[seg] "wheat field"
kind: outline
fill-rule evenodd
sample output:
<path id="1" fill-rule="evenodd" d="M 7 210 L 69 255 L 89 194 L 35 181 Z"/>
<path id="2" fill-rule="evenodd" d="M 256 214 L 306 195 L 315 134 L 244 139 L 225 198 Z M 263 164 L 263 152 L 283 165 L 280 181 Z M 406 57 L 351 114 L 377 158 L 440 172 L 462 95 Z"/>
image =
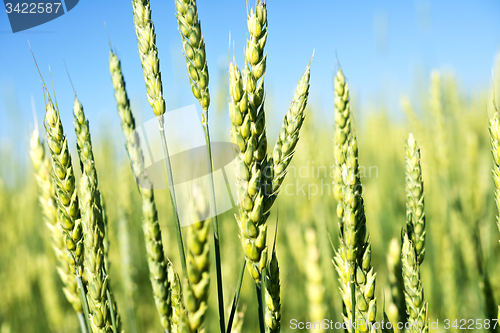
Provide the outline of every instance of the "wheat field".
<path id="1" fill-rule="evenodd" d="M 401 118 L 378 106 L 362 107 L 349 88 L 349 73 L 337 63 L 330 90 L 331 109 L 322 109 L 307 97 L 313 88 L 309 77 L 322 74 L 314 65 L 314 55 L 293 67 L 298 87 L 279 123 L 270 115 L 265 87 L 267 23 L 266 1 L 259 1 L 247 11 L 248 34 L 242 62 L 238 48 L 224 65 L 208 63 L 196 0 L 176 0 L 176 15 L 191 91 L 201 111 L 199 121 L 206 137 L 209 172 L 213 171 L 210 134 L 237 147 L 234 157 L 237 201 L 230 210 L 215 214 L 214 200 L 222 192 L 213 185 L 204 199 L 195 188 L 190 202 L 183 202 L 193 223 L 181 227 L 174 189 L 156 188 L 148 179 L 135 183 L 147 157 L 134 130 L 139 124 L 122 71 L 128 64 L 120 62 L 118 45 L 112 44 L 109 57 L 109 86 L 113 87 L 122 133 L 110 133 L 86 118 L 84 103 L 76 97 L 73 106 L 57 105 L 56 95 L 45 76 L 45 118 L 34 122 L 30 146 L 22 158 L 12 158 L 10 148 L 0 146 L 0 333 L 29 332 L 229 332 L 247 332 L 344 331 L 341 324 L 353 319 L 365 322 L 348 332 L 401 332 L 405 329 L 375 327 L 374 322 L 416 323 L 409 332 L 454 332 L 463 329 L 496 332 L 500 313 L 500 237 L 498 219 L 500 204 L 500 122 L 494 101 L 500 94 L 500 54 L 493 68 L 492 86 L 481 92 L 466 92 L 457 78 L 447 71 L 433 70 L 420 89 L 400 98 Z M 163 32 L 155 29 L 148 0 L 133 0 L 134 24 L 150 110 L 162 134 L 166 107 L 159 64 L 162 58 L 154 41 Z M 210 71 L 223 71 L 228 81 L 208 88 Z M 165 175 L 170 176 L 170 160 L 164 159 Z M 73 124 L 62 108 L 73 109 Z M 222 99 L 228 108 L 210 107 Z"/>

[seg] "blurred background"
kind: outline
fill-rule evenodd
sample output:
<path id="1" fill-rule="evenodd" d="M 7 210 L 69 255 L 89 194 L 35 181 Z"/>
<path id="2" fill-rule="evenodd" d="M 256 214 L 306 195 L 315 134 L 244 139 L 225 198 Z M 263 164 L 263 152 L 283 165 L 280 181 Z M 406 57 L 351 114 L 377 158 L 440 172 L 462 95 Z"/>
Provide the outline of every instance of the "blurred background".
<path id="1" fill-rule="evenodd" d="M 290 332 L 289 320 L 312 321 L 327 318 L 340 322 L 342 306 L 328 233 L 337 246 L 336 202 L 331 191 L 331 167 L 333 163 L 333 76 L 340 63 L 349 83 L 357 130 L 368 227 L 373 247 L 373 265 L 377 274 L 378 316 L 391 305 L 387 259 L 392 238 L 398 239 L 405 223 L 404 140 L 411 131 L 421 146 L 427 218 L 427 251 L 422 276 L 431 320 L 491 318 L 498 310 L 487 305 L 500 299 L 500 280 L 494 278 L 500 273 L 496 209 L 493 196 L 492 165 L 487 122 L 493 111 L 493 94 L 500 95 L 500 26 L 498 1 L 374 1 L 368 2 L 318 1 L 314 2 L 269 0 L 268 5 L 269 37 L 267 42 L 266 105 L 268 140 L 273 146 L 296 85 L 314 49 L 315 53 L 311 71 L 311 90 L 305 125 L 285 185 L 290 184 L 288 193 L 282 192 L 269 220 L 272 231 L 279 208 L 278 255 L 282 280 L 282 331 Z M 110 42 L 120 57 L 133 111 L 139 124 L 154 118 L 147 100 L 134 29 L 131 3 L 114 0 L 102 2 L 87 0 L 57 19 L 26 31 L 12 34 L 6 12 L 0 11 L 0 219 L 0 332 L 78 332 L 78 320 L 62 293 L 47 228 L 43 225 L 29 153 L 29 136 L 36 122 L 43 132 L 44 102 L 41 81 L 28 45 L 29 41 L 45 81 L 50 81 L 49 66 L 71 151 L 76 152 L 72 110 L 74 94 L 64 66 L 63 58 L 90 122 L 100 186 L 107 203 L 110 220 L 110 277 L 127 332 L 157 332 L 161 330 L 151 292 L 142 233 L 140 202 L 124 146 L 108 66 Z M 214 140 L 230 141 L 227 105 L 228 55 L 230 48 L 241 65 L 247 32 L 245 1 L 197 1 L 207 52 L 212 100 L 210 120 Z M 152 17 L 155 24 L 165 97 L 168 111 L 195 104 L 188 82 L 176 20 L 174 1 L 151 1 Z M 222 254 L 226 307 L 230 306 L 242 254 L 233 210 L 221 214 Z M 167 256 L 180 268 L 168 196 L 164 189 L 156 191 Z M 246 275 L 240 303 L 244 312 L 243 332 L 257 331 L 256 302 L 251 280 Z M 212 281 L 207 333 L 217 330 L 215 277 Z"/>

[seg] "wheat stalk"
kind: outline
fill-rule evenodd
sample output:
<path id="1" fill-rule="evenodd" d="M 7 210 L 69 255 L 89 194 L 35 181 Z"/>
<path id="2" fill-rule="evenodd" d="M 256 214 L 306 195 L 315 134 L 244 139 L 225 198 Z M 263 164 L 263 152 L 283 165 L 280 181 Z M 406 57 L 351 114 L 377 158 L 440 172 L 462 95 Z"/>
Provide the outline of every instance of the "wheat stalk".
<path id="1" fill-rule="evenodd" d="M 241 333 L 244 321 L 244 315 L 246 310 L 246 306 L 243 306 L 240 312 L 239 310 L 234 317 L 234 322 L 232 326 L 231 332 L 234 333 Z"/>
<path id="2" fill-rule="evenodd" d="M 334 116 L 335 120 L 334 135 L 334 152 L 335 166 L 333 176 L 334 180 L 333 185 L 333 191 L 335 198 L 338 202 L 337 209 L 337 215 L 340 220 L 343 215 L 343 206 L 342 189 L 343 185 L 342 178 L 342 166 L 345 162 L 345 156 L 347 147 L 351 138 L 352 129 L 351 127 L 352 117 L 350 108 L 349 93 L 349 87 L 340 67 L 334 79 L 334 87 L 335 97 L 334 101 L 335 105 L 335 109 Z"/>
<path id="3" fill-rule="evenodd" d="M 180 223 L 177 211 L 177 205 L 169 152 L 165 134 L 164 121 L 164 114 L 166 110 L 165 102 L 163 97 L 161 75 L 159 68 L 159 62 L 156 45 L 156 36 L 154 26 L 151 17 L 151 12 L 149 0 L 133 0 L 134 25 L 138 43 L 138 48 L 148 95 L 148 99 L 153 111 L 157 118 L 159 130 L 165 158 L 163 164 L 166 175 L 167 175 L 166 184 L 169 187 L 174 223 L 176 230 L 177 240 L 183 273 L 185 277 L 187 274 L 186 260 Z"/>
<path id="4" fill-rule="evenodd" d="M 176 6 L 176 15 L 180 33 L 182 40 L 188 75 L 190 82 L 193 94 L 198 100 L 203 109 L 202 122 L 204 125 L 208 120 L 208 110 L 210 103 L 210 96 L 208 87 L 209 79 L 208 67 L 206 59 L 205 45 L 201 30 L 201 26 L 198 15 L 196 0 L 175 0 Z"/>
<path id="5" fill-rule="evenodd" d="M 98 226 L 97 219 L 99 212 L 95 204 L 95 194 L 91 180 L 85 172 L 81 178 L 80 182 L 81 208 L 83 213 L 82 218 L 82 222 L 84 226 L 84 232 L 85 236 L 84 240 L 85 246 L 84 264 L 85 274 L 88 285 L 87 299 L 89 306 L 92 329 L 95 332 L 112 332 L 110 305 L 107 300 L 106 293 L 108 285 L 108 278 L 104 271 L 104 256 L 102 250 L 102 226 Z"/>
<path id="6" fill-rule="evenodd" d="M 494 108 L 494 113 L 489 121 L 489 129 L 492 155 L 494 164 L 492 172 L 495 186 L 494 195 L 497 208 L 499 215 L 497 215 L 497 225 L 500 232 L 500 117 L 496 105 L 495 100 L 493 100 Z M 500 321 L 500 306 L 498 306 L 498 318 Z M 487 275 L 484 273 L 484 279 L 487 279 Z M 487 283 L 482 283 L 485 285 Z"/>
<path id="7" fill-rule="evenodd" d="M 86 279 L 89 283 L 89 292 L 87 296 L 91 313 L 91 321 L 95 330 L 105 330 L 113 328 L 114 333 L 121 331 L 121 319 L 117 312 L 117 306 L 112 294 L 106 267 L 107 260 L 106 255 L 107 251 L 105 246 L 106 218 L 104 210 L 101 204 L 103 199 L 98 187 L 98 180 L 92 146 L 89 124 L 84 112 L 82 104 L 75 95 L 74 108 L 74 121 L 78 152 L 83 174 L 80 187 L 81 203 L 83 213 L 82 220 L 84 228 L 84 262 Z M 102 300 L 100 297 L 102 292 Z"/>
<path id="8" fill-rule="evenodd" d="M 153 189 L 146 173 L 141 180 L 142 187 L 138 187 L 141 196 L 142 206 L 142 214 L 143 218 L 142 222 L 147 253 L 147 258 L 153 292 L 157 309 L 162 325 L 166 331 L 170 331 L 170 317 L 171 313 L 170 292 L 170 284 L 168 279 L 167 264 L 164 253 L 161 231 L 158 219 L 158 212 L 156 206 Z M 135 119 L 132 113 L 126 89 L 120 62 L 114 52 L 110 51 L 109 65 L 117 104 L 118 113 L 120 117 L 122 129 L 126 140 L 126 146 L 133 174 L 137 177 L 144 169 L 144 159 L 142 150 L 140 146 L 139 137 L 136 131 Z"/>
<path id="9" fill-rule="evenodd" d="M 408 321 L 411 325 L 411 329 L 409 331 L 413 333 L 428 332 L 427 312 L 428 304 L 424 297 L 424 293 L 421 279 L 420 278 L 420 266 L 418 265 L 416 249 L 407 232 L 404 233 L 403 240 L 403 244 L 401 252 L 402 268 L 405 292 L 405 299 L 408 317 Z"/>
<path id="10" fill-rule="evenodd" d="M 376 300 L 374 296 L 376 275 L 371 265 L 371 244 L 366 229 L 366 220 L 363 199 L 361 195 L 362 188 L 359 171 L 357 142 L 352 125 L 345 126 L 346 130 L 341 132 L 339 136 L 335 138 L 338 145 L 342 143 L 340 150 L 336 147 L 335 154 L 336 165 L 340 165 L 342 178 L 342 202 L 338 212 L 343 213 L 339 223 L 340 231 L 340 245 L 333 262 L 339 275 L 340 287 L 347 314 L 345 321 L 355 321 L 356 317 L 362 319 L 364 324 L 358 327 L 361 331 L 373 330 L 373 326 L 369 326 L 376 318 Z M 350 109 L 349 90 L 341 69 L 339 69 L 335 78 L 335 120 L 344 119 L 346 124 L 351 124 L 352 115 Z M 339 164 L 339 160 L 344 162 Z"/>
<path id="11" fill-rule="evenodd" d="M 69 262 L 76 275 L 81 277 L 83 260 L 83 227 L 80 218 L 80 213 L 73 169 L 71 163 L 71 157 L 58 110 L 54 106 L 50 98 L 46 104 L 45 125 L 48 145 L 51 153 L 53 169 L 52 174 L 54 182 L 56 186 L 56 196 L 58 208 L 58 219 L 63 229 L 65 246 L 69 253 Z"/>
<path id="12" fill-rule="evenodd" d="M 417 253 L 417 260 L 419 265 L 423 262 L 425 254 L 425 223 L 424 200 L 424 184 L 422 178 L 422 174 L 420 158 L 420 148 L 417 144 L 412 134 L 410 133 L 407 141 L 405 159 L 405 166 L 406 180 L 405 184 L 407 201 L 406 205 L 407 225 L 411 233 L 412 240 L 415 245 Z"/>
<path id="13" fill-rule="evenodd" d="M 155 29 L 151 17 L 151 12 L 149 0 L 132 0 L 134 19 L 134 23 L 138 44 L 138 49 L 141 61 L 147 92 L 149 102 L 153 109 L 154 114 L 158 117 L 164 114 L 166 109 L 165 103 L 163 95 L 161 76 L 159 65 L 158 53 L 156 45 L 156 38 Z"/>
<path id="14" fill-rule="evenodd" d="M 143 222 L 143 227 L 146 243 L 148 264 L 150 271 L 150 279 L 152 284 L 155 301 L 163 327 L 168 331 L 170 326 L 169 319 L 170 310 L 169 287 L 161 233 L 158 220 L 158 215 L 151 183 L 145 174 L 141 179 L 143 187 L 138 187 L 142 200 Z M 130 108 L 130 104 L 125 87 L 125 83 L 121 68 L 121 64 L 115 54 L 111 50 L 110 55 L 110 68 L 118 109 L 118 113 L 120 117 L 122 126 L 122 130 L 126 138 L 126 146 L 133 172 L 136 176 L 140 175 L 144 167 L 144 160 L 137 133 L 135 131 L 135 120 Z"/>
<path id="15" fill-rule="evenodd" d="M 220 255 L 219 232 L 215 193 L 215 188 L 213 178 L 213 168 L 210 137 L 208 122 L 208 111 L 210 103 L 208 66 L 206 59 L 205 45 L 198 16 L 196 0 L 176 0 L 176 15 L 183 46 L 188 74 L 193 94 L 198 100 L 203 110 L 201 118 L 205 134 L 207 153 L 208 174 L 211 188 L 211 203 L 213 227 L 214 239 L 215 261 L 216 266 L 219 313 L 219 320 L 221 333 L 225 333 L 224 304 Z"/>
<path id="16" fill-rule="evenodd" d="M 235 215 L 240 231 L 240 236 L 247 262 L 247 268 L 254 281 L 260 281 L 260 271 L 266 266 L 267 258 L 266 238 L 267 226 L 264 222 L 267 217 L 263 217 L 263 205 L 264 195 L 261 188 L 261 171 L 254 158 L 257 147 L 257 140 L 251 134 L 251 117 L 247 100 L 247 95 L 243 89 L 242 77 L 236 63 L 230 63 L 229 67 L 230 83 L 230 116 L 232 124 L 231 132 L 232 142 L 238 145 L 240 151 L 234 161 L 238 190 L 238 195 L 240 199 L 239 216 Z"/>
<path id="17" fill-rule="evenodd" d="M 239 146 L 240 151 L 235 161 L 235 169 L 238 182 L 238 189 L 240 201 L 239 217 L 236 218 L 240 228 L 240 236 L 247 262 L 247 269 L 256 283 L 260 283 L 262 270 L 267 265 L 267 253 L 266 240 L 267 226 L 265 222 L 270 213 L 264 214 L 264 180 L 263 169 L 267 162 L 267 142 L 265 130 L 264 95 L 264 76 L 266 57 L 263 52 L 267 36 L 267 10 L 264 2 L 260 1 L 256 4 L 255 13 L 252 8 L 247 20 L 250 36 L 247 45 L 245 61 L 245 68 L 242 76 L 235 62 L 230 64 L 229 74 L 230 78 L 230 116 L 232 124 L 231 134 L 233 143 Z"/>
<path id="18" fill-rule="evenodd" d="M 65 247 L 69 264 L 76 278 L 77 283 L 84 315 L 85 326 L 81 320 L 82 332 L 85 332 L 91 329 L 89 321 L 89 311 L 86 296 L 86 290 L 82 280 L 84 243 L 83 234 L 83 225 L 82 223 L 74 173 L 71 161 L 71 156 L 57 106 L 54 105 L 47 91 L 46 109 L 45 112 L 44 125 L 46 130 L 47 142 L 51 154 L 52 162 L 52 178 L 56 187 L 56 196 L 58 220 L 62 230 Z M 44 93 L 46 89 L 44 85 Z"/>
<path id="19" fill-rule="evenodd" d="M 47 158 L 45 148 L 39 137 L 38 127 L 35 127 L 30 140 L 30 155 L 35 171 L 35 177 L 39 190 L 39 200 L 45 224 L 49 230 L 51 235 L 52 245 L 57 261 L 57 271 L 63 283 L 63 291 L 68 301 L 73 307 L 78 314 L 82 314 L 83 311 L 78 292 L 78 287 L 70 268 L 66 253 L 66 249 L 63 240 L 63 233 L 57 217 L 57 208 L 55 188 L 51 173 L 51 161 Z"/>

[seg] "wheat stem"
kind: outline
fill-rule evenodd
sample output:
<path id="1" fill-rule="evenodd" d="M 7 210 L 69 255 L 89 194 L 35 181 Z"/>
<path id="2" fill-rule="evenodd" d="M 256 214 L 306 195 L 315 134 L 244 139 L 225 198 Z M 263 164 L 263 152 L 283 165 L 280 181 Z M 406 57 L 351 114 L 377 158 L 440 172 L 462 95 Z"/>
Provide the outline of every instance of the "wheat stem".
<path id="1" fill-rule="evenodd" d="M 93 329 L 91 324 L 89 310 L 86 293 L 82 278 L 81 276 L 76 276 L 76 279 L 80 295 L 80 299 L 82 304 L 86 330 L 92 332 L 92 328 Z"/>
<path id="2" fill-rule="evenodd" d="M 198 16 L 197 5 L 195 0 L 186 1 L 182 0 L 176 0 L 176 15 L 183 46 L 188 75 L 190 82 L 193 94 L 198 100 L 203 110 L 201 119 L 204 129 L 207 151 L 207 161 L 209 181 L 211 192 L 210 200 L 211 204 L 213 227 L 215 258 L 217 282 L 219 320 L 220 329 L 221 333 L 225 332 L 224 301 L 223 296 L 222 269 L 220 258 L 220 243 L 216 202 L 214 181 L 213 180 L 213 168 L 210 136 L 208 122 L 208 111 L 210 103 L 209 85 L 209 76 L 206 58 L 205 44 L 201 30 L 201 24 Z"/>
<path id="3" fill-rule="evenodd" d="M 186 257 L 184 247 L 180 222 L 178 215 L 177 203 L 176 198 L 175 192 L 175 188 L 172 171 L 169 152 L 164 129 L 164 115 L 162 115 L 157 117 L 163 150 L 165 155 L 165 159 L 162 162 L 166 176 L 167 181 L 166 184 L 169 189 L 170 193 L 170 197 L 172 206 L 174 223 L 176 231 L 177 240 L 181 262 L 182 270 L 184 276 L 187 276 L 187 272 Z"/>
<path id="4" fill-rule="evenodd" d="M 180 255 L 183 273 L 184 276 L 187 276 L 185 253 L 183 245 L 182 236 L 178 214 L 172 173 L 169 153 L 164 128 L 164 114 L 166 110 L 165 102 L 162 89 L 161 72 L 160 72 L 155 30 L 151 17 L 150 0 L 133 0 L 134 25 L 138 43 L 138 49 L 141 61 L 149 102 L 157 119 L 162 144 L 165 155 L 165 158 L 162 162 L 167 178 L 167 186 L 170 190 L 170 196 Z"/>
<path id="5" fill-rule="evenodd" d="M 265 333 L 265 325 L 264 312 L 263 303 L 262 286 L 262 282 L 260 281 L 255 283 L 257 300 L 258 302 L 258 309 L 259 325 L 260 333 Z"/>
<path id="6" fill-rule="evenodd" d="M 82 333 L 87 333 L 87 324 L 85 320 L 85 317 L 83 313 L 79 312 L 78 315 L 79 322 Z"/>
<path id="7" fill-rule="evenodd" d="M 236 312 L 239 299 L 242 282 L 243 280 L 246 263 L 246 259 L 244 256 L 240 268 L 239 275 L 237 284 L 232 304 L 230 312 L 230 314 L 228 322 L 227 333 L 231 333 L 233 325 L 234 317 Z"/>
<path id="8" fill-rule="evenodd" d="M 170 298 L 170 285 L 168 279 L 167 264 L 164 253 L 161 230 L 158 220 L 158 213 L 155 202 L 153 187 L 145 171 L 140 188 L 138 187 L 142 202 L 142 214 L 143 218 L 142 222 L 146 248 L 147 252 L 147 258 L 150 275 L 149 274 L 156 306 L 160 319 L 162 325 L 165 331 L 170 331 L 170 313 L 171 309 Z M 140 146 L 139 137 L 136 131 L 135 119 L 130 108 L 130 102 L 128 98 L 120 62 L 112 50 L 110 53 L 109 65 L 117 104 L 118 113 L 121 120 L 122 131 L 126 140 L 126 147 L 129 158 L 132 171 L 136 178 L 145 170 L 143 153 Z"/>
<path id="9" fill-rule="evenodd" d="M 216 206 L 215 187 L 213 177 L 213 165 L 212 158 L 210 137 L 208 123 L 208 112 L 207 114 L 207 122 L 204 126 L 205 137 L 206 141 L 208 161 L 207 160 L 208 168 L 208 172 L 211 191 L 210 200 L 211 198 L 212 219 L 213 223 L 214 245 L 217 280 L 218 301 L 220 332 L 225 333 L 225 326 L 224 303 L 223 293 L 222 272 L 222 267 L 220 255 L 220 242 L 217 211 Z"/>

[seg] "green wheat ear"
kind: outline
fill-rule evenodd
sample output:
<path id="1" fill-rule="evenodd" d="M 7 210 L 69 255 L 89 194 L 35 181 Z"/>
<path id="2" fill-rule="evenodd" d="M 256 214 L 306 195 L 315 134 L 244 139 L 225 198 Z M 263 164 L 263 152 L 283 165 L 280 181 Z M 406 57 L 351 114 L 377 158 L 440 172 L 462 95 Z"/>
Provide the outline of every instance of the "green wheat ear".
<path id="1" fill-rule="evenodd" d="M 418 262 L 416 249 L 407 231 L 405 232 L 403 238 L 403 244 L 401 254 L 403 278 L 405 291 L 405 300 L 407 309 L 408 321 L 412 327 L 409 332 L 415 333 L 428 332 L 427 312 L 428 304 L 424 297 L 424 292 L 420 274 L 420 268 Z"/>
<path id="2" fill-rule="evenodd" d="M 264 192 L 261 186 L 262 180 L 261 163 L 265 154 L 265 139 L 261 148 L 259 147 L 257 138 L 264 132 L 263 125 L 256 126 L 256 114 L 250 111 L 251 107 L 248 104 L 248 94 L 244 91 L 242 75 L 235 62 L 229 64 L 230 89 L 230 98 L 229 107 L 232 126 L 231 131 L 232 142 L 239 147 L 239 151 L 234 161 L 235 170 L 237 181 L 238 197 L 240 198 L 239 215 L 235 215 L 240 231 L 240 240 L 242 244 L 247 262 L 247 269 L 254 280 L 259 282 L 261 278 L 260 273 L 267 263 L 267 253 L 266 240 L 267 226 L 265 222 L 270 213 L 263 215 Z M 251 127 L 261 129 L 257 132 L 253 131 L 252 135 Z M 259 150 L 263 154 L 257 153 Z"/>
<path id="3" fill-rule="evenodd" d="M 312 56 L 301 78 L 297 84 L 296 90 L 288 111 L 284 118 L 282 127 L 273 150 L 273 155 L 269 162 L 272 169 L 272 176 L 270 180 L 270 188 L 266 188 L 266 197 L 265 210 L 269 210 L 276 199 L 281 186 L 287 173 L 289 165 L 292 159 L 300 136 L 300 132 L 305 116 L 304 112 L 307 105 L 309 93 L 310 69 Z"/>
<path id="4" fill-rule="evenodd" d="M 335 95 L 334 102 L 335 109 L 334 116 L 335 120 L 334 135 L 334 157 L 335 161 L 333 189 L 334 196 L 338 203 L 337 210 L 337 216 L 341 219 L 343 214 L 342 193 L 342 188 L 343 184 L 342 179 L 342 166 L 345 162 L 345 156 L 348 144 L 351 139 L 352 131 L 351 125 L 352 121 L 352 117 L 350 108 L 349 87 L 341 69 L 339 69 L 334 79 L 334 89 Z"/>
<path id="5" fill-rule="evenodd" d="M 420 148 L 417 144 L 412 134 L 410 133 L 407 141 L 405 159 L 405 167 L 406 179 L 405 183 L 407 203 L 406 204 L 407 225 L 411 232 L 411 236 L 417 252 L 417 261 L 419 265 L 423 262 L 425 254 L 425 235 L 426 237 L 425 226 L 424 197 L 424 185 L 422 177 L 421 163 Z"/>
<path id="6" fill-rule="evenodd" d="M 53 169 L 52 174 L 53 179 L 56 186 L 56 196 L 58 208 L 58 219 L 63 230 L 65 246 L 68 252 L 68 258 L 71 266 L 77 276 L 82 276 L 83 254 L 84 245 L 83 242 L 83 226 L 81 220 L 78 198 L 74 173 L 71 161 L 71 157 L 58 110 L 49 98 L 46 104 L 45 125 L 47 136 L 47 142 L 51 153 Z"/>
<path id="7" fill-rule="evenodd" d="M 39 190 L 39 200 L 42 213 L 45 224 L 49 230 L 51 235 L 52 245 L 57 261 L 57 271 L 63 283 L 63 291 L 67 299 L 77 313 L 82 314 L 83 310 L 79 296 L 77 283 L 74 278 L 74 274 L 70 268 L 63 239 L 63 232 L 61 226 L 58 221 L 55 187 L 51 173 L 52 167 L 51 161 L 47 157 L 45 148 L 39 137 L 38 127 L 36 127 L 31 136 L 30 147 L 30 155 L 35 171 L 35 176 Z"/>
<path id="8" fill-rule="evenodd" d="M 492 172 L 495 186 L 495 200 L 498 212 L 500 212 L 500 117 L 495 103 L 494 105 L 495 112 L 490 119 L 489 124 L 490 139 L 492 148 L 492 153 L 494 165 Z M 497 224 L 500 232 L 500 215 L 497 215 Z"/>
<path id="9" fill-rule="evenodd" d="M 340 234 L 340 244 L 334 259 L 334 264 L 339 276 L 342 296 L 346 311 L 344 318 L 347 323 L 358 318 L 363 320 L 365 324 L 358 328 L 363 332 L 374 329 L 370 324 L 376 319 L 376 299 L 374 295 L 375 291 L 376 274 L 371 264 L 371 243 L 366 230 L 366 220 L 362 195 L 362 186 L 359 172 L 357 140 L 351 124 L 352 115 L 350 108 L 349 92 L 347 83 L 340 68 L 334 80 L 335 94 L 335 118 L 342 130 L 335 131 L 335 148 L 334 152 L 337 170 L 341 177 L 341 201 L 336 212 L 341 217 L 339 222 Z"/>
<path id="10" fill-rule="evenodd" d="M 90 291 L 87 295 L 92 322 L 95 330 L 109 330 L 113 327 L 117 332 L 121 331 L 121 319 L 117 312 L 117 305 L 110 287 L 106 264 L 108 259 L 106 245 L 107 241 L 106 230 L 107 219 L 103 205 L 104 200 L 98 186 L 98 180 L 90 132 L 89 122 L 85 115 L 83 106 L 75 95 L 74 106 L 74 121 L 78 152 L 83 175 L 80 181 L 80 205 L 82 209 L 82 220 L 84 232 L 84 269 L 85 277 L 88 282 Z M 104 299 L 100 297 L 99 293 L 103 293 Z"/>
<path id="11" fill-rule="evenodd" d="M 154 114 L 158 117 L 164 114 L 166 110 L 165 100 L 164 102 L 161 75 L 159 64 L 158 53 L 156 45 L 156 38 L 155 29 L 151 17 L 151 10 L 149 0 L 132 0 L 133 7 L 134 23 L 137 38 L 139 55 L 140 55 L 149 103 L 153 109 Z"/>
<path id="12" fill-rule="evenodd" d="M 265 277 L 265 325 L 266 333 L 271 333 L 280 332 L 281 326 L 281 310 L 280 287 L 279 267 L 275 249 L 272 252 L 271 259 L 267 267 Z"/>
<path id="13" fill-rule="evenodd" d="M 176 0 L 176 15 L 178 22 L 179 30 L 182 40 L 188 75 L 190 82 L 193 94 L 198 100 L 203 109 L 202 122 L 204 125 L 208 120 L 208 110 L 210 103 L 210 98 L 208 86 L 209 80 L 208 67 L 206 59 L 205 45 L 201 30 L 201 25 L 198 16 L 197 5 L 195 0 Z"/>
<path id="14" fill-rule="evenodd" d="M 146 256 L 150 273 L 149 276 L 157 310 L 162 325 L 165 330 L 170 330 L 171 303 L 170 298 L 171 289 L 168 277 L 167 266 L 167 260 L 164 255 L 164 249 L 161 230 L 158 219 L 158 212 L 156 204 L 152 185 L 146 173 L 142 180 L 142 187 L 137 187 L 141 196 L 142 218 L 142 224 L 144 235 L 146 250 Z M 126 143 L 125 143 L 132 171 L 135 176 L 140 175 L 144 168 L 144 159 L 142 150 L 140 146 L 139 137 L 135 130 L 136 126 L 134 116 L 130 107 L 130 103 L 126 89 L 120 61 L 113 51 L 110 51 L 109 66 L 117 104 L 118 114 L 121 121 L 122 131 L 125 137 Z"/>
<path id="15" fill-rule="evenodd" d="M 210 208 L 206 202 L 199 188 L 195 187 L 193 194 L 193 199 L 191 204 L 192 220 L 193 223 L 189 225 L 187 238 L 188 250 L 187 257 L 188 281 L 184 285 L 184 296 L 188 322 L 191 330 L 196 332 L 202 329 L 208 306 L 208 296 L 210 284 L 210 246 L 208 240 L 211 221 L 210 214 Z"/>

